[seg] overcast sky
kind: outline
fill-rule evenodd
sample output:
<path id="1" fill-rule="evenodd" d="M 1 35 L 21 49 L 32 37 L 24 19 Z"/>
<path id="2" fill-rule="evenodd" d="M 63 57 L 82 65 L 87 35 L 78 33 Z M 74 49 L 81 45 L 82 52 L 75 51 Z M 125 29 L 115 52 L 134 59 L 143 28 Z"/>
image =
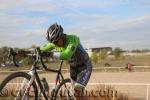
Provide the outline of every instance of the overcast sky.
<path id="1" fill-rule="evenodd" d="M 22 48 L 26 47 L 30 47 L 32 44 L 39 45 L 46 43 L 45 34 L 48 27 L 56 21 L 64 27 L 64 33 L 75 34 L 79 36 L 82 44 L 86 47 L 104 47 L 108 46 L 113 47 L 120 47 L 124 49 L 139 49 L 150 48 L 150 0 L 58 0 L 1 0 L 0 3 L 0 46 L 22 47 Z"/>

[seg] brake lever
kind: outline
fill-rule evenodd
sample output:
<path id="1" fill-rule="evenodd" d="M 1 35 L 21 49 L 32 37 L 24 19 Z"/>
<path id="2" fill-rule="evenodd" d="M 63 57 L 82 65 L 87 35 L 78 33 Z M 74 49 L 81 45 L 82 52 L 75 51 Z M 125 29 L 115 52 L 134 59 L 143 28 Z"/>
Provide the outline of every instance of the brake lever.
<path id="1" fill-rule="evenodd" d="M 36 48 L 36 60 L 39 61 L 41 56 L 41 53 L 39 48 Z"/>

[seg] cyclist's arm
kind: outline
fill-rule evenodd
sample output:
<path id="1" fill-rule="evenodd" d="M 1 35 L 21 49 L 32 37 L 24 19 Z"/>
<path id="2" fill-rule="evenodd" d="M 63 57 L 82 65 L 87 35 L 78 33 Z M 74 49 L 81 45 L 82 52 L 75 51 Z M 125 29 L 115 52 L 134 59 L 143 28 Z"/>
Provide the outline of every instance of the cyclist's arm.
<path id="1" fill-rule="evenodd" d="M 79 43 L 79 41 L 78 37 L 73 37 L 75 38 L 71 41 L 70 42 L 65 49 L 60 52 L 56 52 L 54 53 L 54 57 L 55 57 L 62 60 L 67 60 L 71 58 L 75 51 Z"/>
<path id="2" fill-rule="evenodd" d="M 40 50 L 45 52 L 50 51 L 55 48 L 55 45 L 52 43 L 47 43 L 43 45 L 40 47 Z"/>

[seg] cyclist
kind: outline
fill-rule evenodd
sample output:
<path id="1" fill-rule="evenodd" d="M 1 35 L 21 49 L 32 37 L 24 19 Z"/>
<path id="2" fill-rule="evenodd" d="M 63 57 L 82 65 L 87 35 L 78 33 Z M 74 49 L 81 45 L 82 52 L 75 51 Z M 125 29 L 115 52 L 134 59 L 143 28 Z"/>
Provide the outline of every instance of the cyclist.
<path id="1" fill-rule="evenodd" d="M 54 57 L 61 60 L 65 60 L 69 61 L 70 67 L 70 75 L 72 82 L 74 86 L 74 90 L 75 94 L 81 94 L 83 91 L 88 82 L 91 75 L 92 70 L 92 66 L 91 62 L 87 53 L 82 46 L 79 39 L 76 35 L 71 35 L 65 34 L 64 35 L 62 26 L 57 24 L 58 23 L 53 23 L 48 29 L 46 35 L 46 37 L 48 41 L 49 42 L 45 44 L 40 47 L 40 50 L 45 51 L 50 51 L 54 49 L 55 49 L 55 52 L 52 53 L 53 57 Z"/>

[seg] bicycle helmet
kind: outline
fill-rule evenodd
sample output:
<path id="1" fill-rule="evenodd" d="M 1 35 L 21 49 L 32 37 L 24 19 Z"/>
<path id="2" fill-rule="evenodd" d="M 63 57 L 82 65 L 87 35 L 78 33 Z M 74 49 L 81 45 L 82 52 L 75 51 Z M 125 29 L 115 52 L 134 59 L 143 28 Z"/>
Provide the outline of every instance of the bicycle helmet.
<path id="1" fill-rule="evenodd" d="M 49 42 L 53 43 L 59 40 L 61 36 L 63 33 L 63 27 L 62 29 L 61 25 L 59 25 L 56 23 L 52 24 L 48 29 L 47 32 L 47 36 L 46 37 Z"/>

